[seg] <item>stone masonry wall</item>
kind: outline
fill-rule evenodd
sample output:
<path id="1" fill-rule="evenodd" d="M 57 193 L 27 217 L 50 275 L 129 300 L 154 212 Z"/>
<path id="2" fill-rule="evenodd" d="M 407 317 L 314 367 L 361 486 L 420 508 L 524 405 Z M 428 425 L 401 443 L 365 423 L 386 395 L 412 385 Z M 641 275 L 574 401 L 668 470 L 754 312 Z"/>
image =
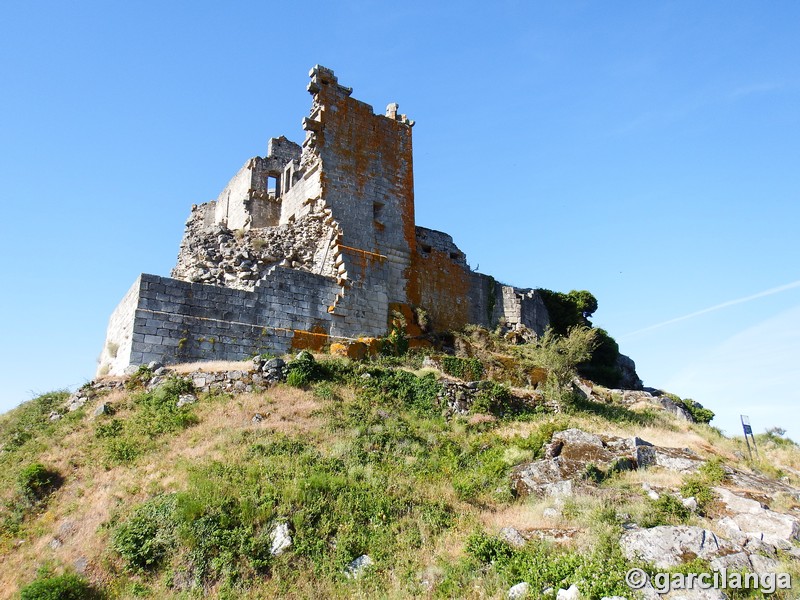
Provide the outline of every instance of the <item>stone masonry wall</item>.
<path id="1" fill-rule="evenodd" d="M 170 363 L 203 360 L 238 360 L 263 352 L 281 353 L 310 345 L 308 335 L 319 336 L 319 346 L 327 341 L 331 318 L 327 310 L 339 289 L 332 279 L 313 274 L 277 266 L 253 291 L 192 283 L 146 274 L 142 274 L 110 320 L 107 340 L 119 340 L 120 352 L 117 359 L 103 358 L 98 372 L 119 375 L 128 364 L 145 364 L 151 361 Z"/>
<path id="2" fill-rule="evenodd" d="M 310 71 L 311 112 L 302 122 L 306 135 L 302 147 L 283 137 L 269 139 L 267 157 L 252 157 L 231 180 L 216 201 L 193 206 L 172 279 L 143 274 L 112 316 L 99 372 L 119 373 L 129 364 L 143 364 L 153 360 L 165 363 L 210 359 L 238 359 L 264 351 L 283 352 L 293 348 L 320 347 L 330 339 L 385 335 L 390 317 L 389 306 L 418 305 L 429 312 L 436 330 L 457 329 L 469 323 L 493 326 L 502 319 L 511 327 L 526 326 L 541 334 L 547 324 L 547 312 L 537 293 L 498 284 L 492 277 L 471 271 L 464 256 L 448 234 L 415 226 L 411 121 L 390 103 L 385 114 L 375 114 L 371 106 L 350 97 L 352 90 L 339 84 L 332 70 L 317 66 Z M 270 177 L 277 181 L 273 192 L 269 186 Z"/>
<path id="3" fill-rule="evenodd" d="M 122 373 L 131 362 L 132 342 L 133 336 L 135 312 L 138 305 L 142 275 L 136 280 L 112 314 L 109 321 L 105 343 L 100 355 L 98 371 L 99 375 Z"/>
<path id="4" fill-rule="evenodd" d="M 436 330 L 457 330 L 469 323 L 493 327 L 503 320 L 509 328 L 527 327 L 541 336 L 549 323 L 549 318 L 543 302 L 535 291 L 519 289 L 498 283 L 493 277 L 472 271 L 467 264 L 465 255 L 455 244 L 451 236 L 445 233 L 417 226 L 417 256 L 415 262 L 415 272 L 419 280 L 420 303 L 430 315 Z"/>
<path id="5" fill-rule="evenodd" d="M 215 205 L 215 222 L 234 230 L 264 227 L 277 225 L 280 221 L 281 209 L 280 197 L 284 188 L 288 187 L 285 178 L 291 185 L 292 162 L 299 162 L 301 150 L 299 146 L 283 137 L 269 139 L 267 158 L 255 157 L 249 159 L 218 196 Z M 270 192 L 268 178 L 273 176 L 276 181 L 274 190 Z"/>

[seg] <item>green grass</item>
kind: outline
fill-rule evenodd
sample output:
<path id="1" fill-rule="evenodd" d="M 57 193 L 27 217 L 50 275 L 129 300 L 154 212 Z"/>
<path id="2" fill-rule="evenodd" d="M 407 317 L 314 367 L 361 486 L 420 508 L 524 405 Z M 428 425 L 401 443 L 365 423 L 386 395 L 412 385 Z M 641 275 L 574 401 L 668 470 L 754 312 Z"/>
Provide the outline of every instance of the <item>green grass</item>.
<path id="1" fill-rule="evenodd" d="M 568 588 L 572 584 L 578 585 L 583 598 L 599 598 L 603 596 L 626 595 L 631 592 L 625 582 L 625 574 L 631 566 L 621 553 L 615 538 L 616 532 L 599 537 L 593 547 L 582 550 L 570 550 L 541 541 L 532 541 L 521 548 L 512 547 L 506 541 L 479 531 L 467 539 L 466 548 L 468 556 L 467 562 L 472 562 L 475 569 L 483 568 L 496 571 L 507 587 L 521 581 L 529 582 L 532 590 Z"/>
<path id="2" fill-rule="evenodd" d="M 180 395 L 194 392 L 191 381 L 171 377 L 150 391 L 142 391 L 134 393 L 130 402 L 131 415 L 124 419 L 114 418 L 108 419 L 98 418 L 95 425 L 95 436 L 104 448 L 105 459 L 111 464 L 129 464 L 156 447 L 158 439 L 198 424 L 194 403 L 178 408 L 177 403 Z"/>
<path id="3" fill-rule="evenodd" d="M 531 500 L 512 496 L 509 475 L 514 465 L 541 457 L 554 434 L 579 421 L 578 414 L 630 425 L 663 425 L 666 418 L 599 403 L 572 403 L 569 414 L 554 415 L 515 409 L 508 389 L 493 380 L 481 383 L 473 412 L 496 414 L 500 419 L 446 418 L 439 397 L 443 388 L 434 374 L 417 375 L 407 371 L 409 357 L 392 357 L 358 363 L 338 358 L 317 360 L 307 353 L 290 362 L 307 393 L 279 387 L 248 396 L 202 395 L 197 402 L 178 409 L 178 396 L 192 391 L 189 383 L 171 378 L 147 392 L 145 371 L 131 390 L 114 401 L 117 413 L 89 419 L 82 410 L 51 423 L 46 415 L 63 404 L 67 394 L 45 395 L 2 418 L 0 439 L 9 442 L 0 453 L 4 489 L 42 503 L 43 511 L 5 514 L 6 540 L 51 536 L 54 521 L 72 513 L 81 514 L 83 498 L 95 481 L 110 482 L 111 518 L 94 534 L 106 548 L 96 561 L 109 597 L 245 598 L 250 597 L 502 597 L 513 584 L 528 580 L 535 592 L 577 584 L 585 598 L 629 594 L 622 576 L 632 565 L 622 557 L 617 543 L 623 523 L 633 521 L 643 526 L 688 523 L 693 518 L 677 499 L 665 493 L 656 502 L 642 497 L 640 488 L 611 470 L 588 469 L 586 475 L 597 480 L 596 494 L 567 501 L 562 518 L 583 530 L 580 546 L 572 547 L 533 541 L 522 548 L 514 548 L 485 529 L 486 516 L 529 511 Z M 43 455 L 68 435 L 79 436 L 80 449 L 69 462 L 55 463 L 71 486 L 51 496 L 54 467 Z M 725 479 L 724 465 L 711 460 L 685 482 L 682 494 L 692 491 L 702 503 L 703 492 Z M 213 419 L 259 408 L 264 404 L 273 414 L 259 426 L 243 416 L 241 425 L 216 430 Z M 288 397 L 313 405 L 309 428 L 274 406 Z M 281 556 L 270 555 L 271 530 L 281 522 L 288 524 L 294 544 Z M 351 580 L 342 575 L 347 564 L 360 555 L 369 554 L 376 564 L 362 579 Z M 32 583 L 33 590 L 74 584 L 45 572 Z M 188 460 L 179 450 L 204 448 Z M 69 493 L 69 507 L 57 505 Z"/>
<path id="4" fill-rule="evenodd" d="M 464 421 L 445 421 L 436 397 L 442 388 L 433 375 L 419 377 L 406 371 L 334 361 L 318 361 L 312 393 L 323 403 L 324 429 L 312 437 L 244 432 L 229 449 L 229 460 L 196 464 L 190 470 L 186 489 L 175 494 L 157 496 L 134 509 L 118 513 L 112 536 L 114 549 L 128 568 L 168 582 L 174 573 L 191 572 L 196 588 L 218 585 L 234 594 L 268 574 L 272 592 L 282 594 L 303 585 L 300 579 L 311 577 L 330 592 L 352 584 L 375 591 L 384 590 L 395 573 L 406 570 L 410 575 L 420 568 L 418 554 L 433 547 L 441 537 L 461 524 L 461 502 L 479 508 L 513 503 L 508 476 L 513 464 L 533 457 L 564 423 L 545 420 L 531 437 L 500 438 L 491 426 L 472 427 Z M 279 521 L 289 522 L 294 544 L 285 556 L 272 557 L 268 553 L 270 529 Z M 369 554 L 377 564 L 372 574 L 357 584 L 343 581 L 344 566 L 362 554 Z M 163 405 L 157 389 L 147 401 L 138 395 L 131 423 L 141 423 L 137 412 Z M 349 382 L 353 391 L 344 400 L 336 382 Z M 417 579 L 409 575 L 408 594 L 419 592 Z M 95 434 L 120 427 L 111 419 Z M 157 424 L 158 413 L 149 415 L 150 427 L 163 431 Z M 322 440 L 337 439 L 334 447 Z"/>

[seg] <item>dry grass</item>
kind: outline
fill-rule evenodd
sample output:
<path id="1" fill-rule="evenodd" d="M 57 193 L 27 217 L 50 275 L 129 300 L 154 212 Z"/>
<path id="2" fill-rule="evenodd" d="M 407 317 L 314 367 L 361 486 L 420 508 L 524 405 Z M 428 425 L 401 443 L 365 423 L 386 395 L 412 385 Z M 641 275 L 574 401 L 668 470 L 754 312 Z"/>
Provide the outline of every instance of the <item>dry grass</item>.
<path id="1" fill-rule="evenodd" d="M 644 426 L 633 424 L 613 423 L 596 416 L 578 415 L 570 415 L 562 418 L 569 421 L 569 426 L 593 433 L 626 438 L 636 436 L 655 445 L 673 448 L 689 448 L 703 455 L 722 455 L 726 458 L 735 458 L 732 454 L 712 444 L 688 423 L 676 423 L 675 428 L 670 430 L 657 426 Z M 525 422 L 514 422 L 504 425 L 496 430 L 497 435 L 505 439 L 511 438 L 516 436 L 525 437 L 538 430 L 542 423 L 548 420 Z"/>
<path id="2" fill-rule="evenodd" d="M 615 475 L 615 483 L 621 487 L 628 485 L 640 488 L 642 483 L 647 483 L 656 488 L 666 488 L 675 489 L 680 488 L 683 483 L 683 475 L 677 472 L 661 469 L 648 469 L 644 470 L 638 470 L 621 472 Z"/>
<path id="3" fill-rule="evenodd" d="M 325 406 L 331 407 L 331 401 L 318 398 L 313 393 L 279 384 L 268 390 L 200 401 L 192 408 L 200 423 L 157 442 L 156 450 L 140 457 L 130 465 L 106 468 L 99 459 L 102 442 L 94 438 L 95 422 L 87 415 L 63 439 L 53 440 L 40 459 L 66 475 L 65 485 L 55 493 L 47 509 L 28 524 L 24 544 L 0 556 L 0 599 L 13 597 L 18 586 L 34 579 L 36 567 L 47 561 L 60 565 L 72 565 L 79 557 L 88 560 L 87 576 L 94 581 L 109 583 L 119 560 L 108 549 L 109 530 L 105 527 L 113 518 L 155 494 L 185 490 L 191 467 L 211 461 L 243 462 L 254 432 L 300 436 L 315 443 L 324 454 L 335 455 L 350 451 L 342 433 L 334 433 L 325 426 Z M 449 565 L 463 558 L 466 538 L 478 527 L 493 533 L 510 526 L 522 531 L 580 529 L 576 538 L 566 543 L 576 548 L 592 546 L 597 510 L 609 503 L 624 511 L 646 510 L 640 484 L 646 482 L 657 488 L 679 488 L 683 482 L 681 474 L 655 469 L 618 473 L 608 485 L 572 499 L 574 518 L 543 516 L 545 508 L 558 505 L 557 500 L 529 498 L 509 504 L 488 500 L 478 505 L 459 500 L 451 481 L 440 479 L 415 487 L 418 498 L 444 501 L 455 510 L 455 526 L 441 534 L 424 540 L 420 549 L 398 558 L 386 580 L 387 589 L 379 596 L 391 598 L 409 597 L 409 571 L 415 580 L 440 581 Z M 692 449 L 704 457 L 719 456 L 740 468 L 740 442 L 720 437 L 710 428 L 679 422 L 662 413 L 651 426 L 605 421 L 601 416 L 585 414 L 553 416 L 541 420 L 503 424 L 493 431 L 501 437 L 528 436 L 548 420 L 561 419 L 589 432 L 622 437 L 637 436 L 659 446 Z M 355 587 L 309 578 L 285 597 L 368 597 L 366 592 L 355 593 Z M 773 445 L 763 447 L 763 458 L 800 473 L 800 449 Z M 474 580 L 481 586 L 461 591 L 460 598 L 501 598 L 506 594 L 491 571 Z M 247 370 L 253 363 L 217 361 L 182 364 L 171 368 L 178 373 Z M 109 402 L 117 408 L 116 418 L 125 419 L 131 411 L 130 393 L 118 390 L 97 401 Z M 277 582 L 263 578 L 239 597 L 246 598 L 275 597 Z M 343 402 L 353 401 L 354 389 L 336 385 L 336 396 Z M 776 499 L 777 507 L 787 510 L 797 509 L 797 503 L 789 496 Z M 452 422 L 453 434 L 464 434 L 470 430 L 466 422 Z M 472 424 L 487 423 L 490 419 L 481 415 L 472 416 Z M 61 547 L 50 548 L 54 535 L 60 539 Z M 219 589 L 210 589 L 210 596 L 219 595 Z"/>
<path id="4" fill-rule="evenodd" d="M 559 525 L 564 519 L 543 516 L 543 512 L 546 508 L 555 506 L 556 502 L 552 498 L 542 499 L 531 497 L 523 501 L 509 506 L 503 506 L 496 510 L 485 510 L 480 513 L 479 519 L 486 529 L 495 533 L 505 527 L 513 527 L 518 530 L 551 528 Z"/>
<path id="5" fill-rule="evenodd" d="M 312 394 L 286 386 L 276 386 L 266 392 L 242 394 L 223 402 L 201 402 L 195 408 L 199 423 L 165 440 L 160 449 L 141 457 L 134 464 L 106 468 L 98 458 L 98 443 L 94 436 L 93 420 L 88 416 L 77 424 L 71 432 L 48 447 L 40 460 L 66 475 L 64 484 L 50 499 L 47 509 L 29 523 L 25 542 L 0 556 L 0 600 L 13 597 L 19 586 L 34 579 L 37 566 L 47 561 L 70 566 L 81 557 L 88 562 L 86 575 L 97 582 L 109 577 L 107 547 L 109 534 L 104 527 L 118 510 L 124 510 L 158 493 L 185 490 L 188 467 L 202 460 L 236 460 L 238 435 L 245 430 L 258 430 L 291 434 L 306 434 L 321 429 L 320 403 Z M 103 397 L 102 401 L 111 403 L 118 409 L 115 417 L 124 419 L 129 413 L 130 393 L 120 390 Z M 262 422 L 254 423 L 252 418 L 257 412 L 263 416 Z M 49 546 L 55 537 L 62 543 L 56 549 Z M 225 369 L 239 363 L 224 363 Z"/>

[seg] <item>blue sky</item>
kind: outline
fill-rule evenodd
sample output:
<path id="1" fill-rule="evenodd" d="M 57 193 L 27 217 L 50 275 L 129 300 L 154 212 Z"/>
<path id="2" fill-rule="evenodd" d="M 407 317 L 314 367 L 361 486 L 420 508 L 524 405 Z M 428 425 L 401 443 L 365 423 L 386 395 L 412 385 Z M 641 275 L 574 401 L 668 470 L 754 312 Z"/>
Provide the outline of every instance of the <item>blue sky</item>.
<path id="1" fill-rule="evenodd" d="M 307 72 L 316 62 L 334 69 L 342 82 L 379 112 L 394 100 L 417 124 L 414 130 L 417 223 L 452 233 L 473 266 L 517 286 L 591 290 L 600 302 L 594 323 L 607 329 L 633 359 L 646 383 L 696 399 L 717 412 L 716 424 L 735 434 L 740 413 L 750 414 L 756 432 L 778 424 L 800 439 L 800 268 L 796 229 L 800 219 L 800 5 L 793 2 L 479 2 L 440 3 L 308 2 L 31 3 L 10 1 L 0 6 L 0 191 L 3 209 L 0 238 L 4 267 L 0 410 L 6 410 L 37 392 L 79 385 L 92 377 L 110 313 L 140 272 L 169 274 L 191 204 L 213 199 L 248 157 L 265 154 L 267 138 L 283 134 L 302 141 L 301 118 L 308 112 Z"/>

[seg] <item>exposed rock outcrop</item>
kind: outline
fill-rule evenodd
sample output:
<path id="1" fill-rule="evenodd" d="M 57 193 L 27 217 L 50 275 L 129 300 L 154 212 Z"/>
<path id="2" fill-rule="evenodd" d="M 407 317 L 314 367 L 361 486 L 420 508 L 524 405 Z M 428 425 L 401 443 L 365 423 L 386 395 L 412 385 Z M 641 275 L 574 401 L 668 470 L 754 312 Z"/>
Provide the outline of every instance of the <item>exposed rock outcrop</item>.
<path id="1" fill-rule="evenodd" d="M 659 526 L 646 529 L 636 529 L 624 532 L 620 539 L 620 544 L 624 554 L 630 560 L 642 560 L 652 564 L 661 569 L 666 569 L 697 558 L 709 560 L 721 556 L 734 553 L 737 548 L 732 544 L 719 538 L 712 532 L 701 527 L 691 526 Z"/>
<path id="2" fill-rule="evenodd" d="M 623 438 L 591 434 L 578 429 L 569 429 L 554 434 L 545 451 L 546 458 L 518 465 L 512 472 L 512 488 L 520 495 L 532 494 L 561 496 L 572 494 L 574 486 L 583 484 L 591 467 L 607 472 L 613 470 L 627 470 L 652 466 L 657 466 L 679 472 L 690 472 L 699 467 L 703 461 L 698 455 L 687 449 L 657 447 L 637 437 Z"/>

